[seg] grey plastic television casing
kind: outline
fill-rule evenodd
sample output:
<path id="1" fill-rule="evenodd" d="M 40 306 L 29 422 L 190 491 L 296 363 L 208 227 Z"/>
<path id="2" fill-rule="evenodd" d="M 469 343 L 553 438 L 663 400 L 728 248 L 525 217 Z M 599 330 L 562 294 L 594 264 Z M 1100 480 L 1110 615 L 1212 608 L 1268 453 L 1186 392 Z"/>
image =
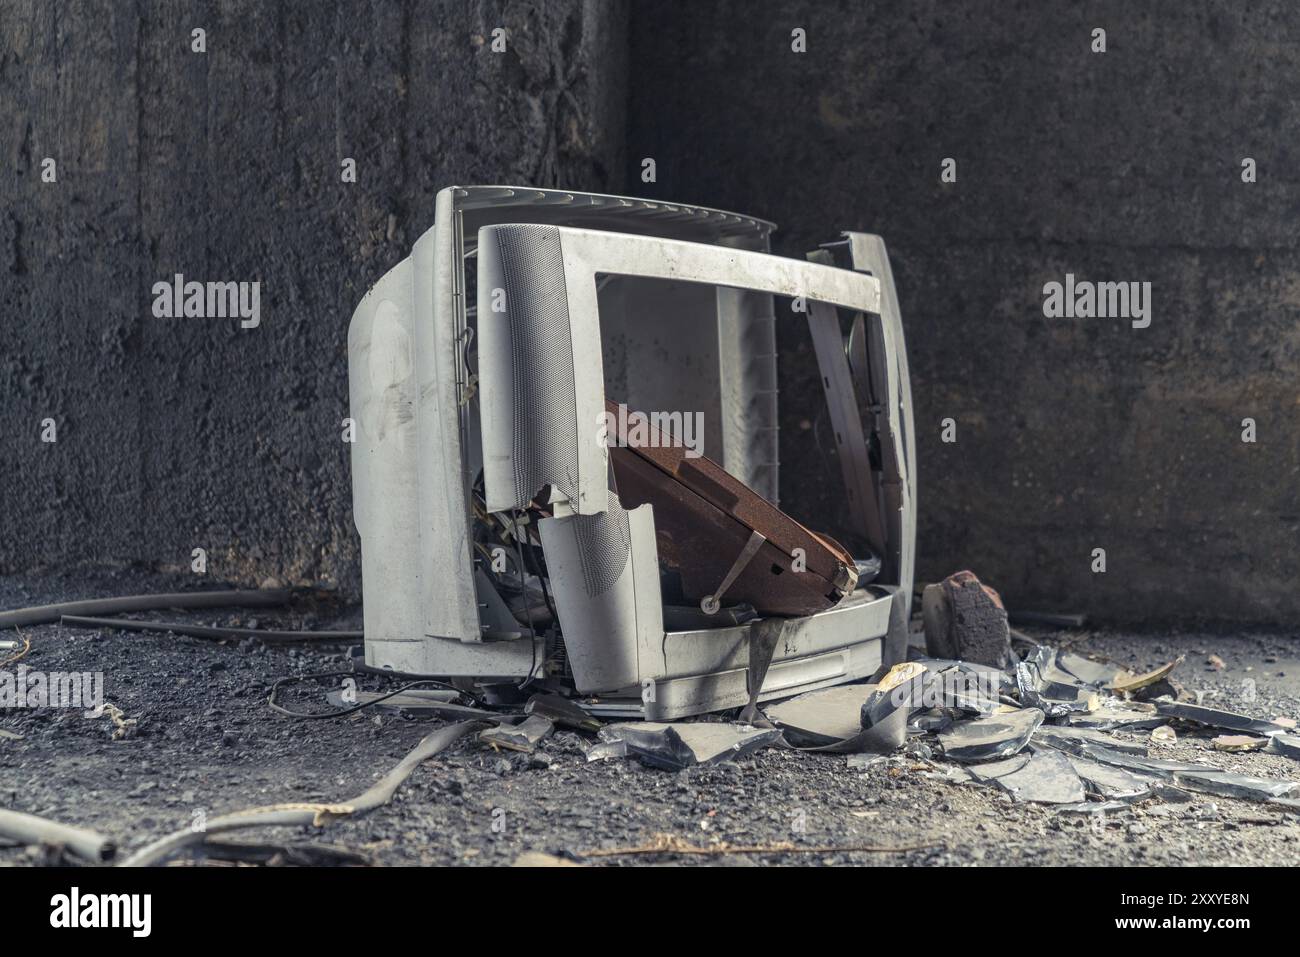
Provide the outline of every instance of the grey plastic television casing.
<path id="1" fill-rule="evenodd" d="M 508 613 L 476 566 L 471 544 L 471 483 L 482 469 L 488 509 L 507 511 L 527 502 L 540 482 L 552 487 L 554 515 L 539 527 L 575 685 L 596 712 L 664 719 L 742 705 L 748 700 L 749 625 L 681 632 L 664 631 L 651 506 L 624 512 L 608 490 L 607 452 L 592 434 L 607 391 L 631 408 L 702 410 L 705 453 L 772 502 L 778 502 L 777 417 L 774 294 L 805 301 L 856 529 L 885 560 L 881 579 L 827 611 L 789 623 L 763 684 L 761 701 L 860 678 L 904 656 L 911 597 L 915 521 L 914 450 L 905 349 L 888 260 L 880 237 L 854 233 L 801 261 L 768 254 L 771 224 L 732 213 L 647 200 L 509 187 L 450 187 L 438 194 L 434 225 L 361 301 L 348 328 L 354 515 L 361 536 L 366 663 L 407 673 L 517 682 L 542 664 L 541 639 L 495 640 Z M 874 408 L 883 469 L 871 472 L 860 406 Z M 491 292 L 514 286 L 503 315 L 490 314 Z M 858 315 L 846 344 L 840 333 L 836 306 Z M 602 540 L 605 564 L 593 572 L 591 542 Z M 853 390 L 869 389 L 878 401 L 856 402 Z M 471 344 L 479 363 L 475 380 L 466 357 Z M 829 266 L 837 255 L 853 269 Z"/>

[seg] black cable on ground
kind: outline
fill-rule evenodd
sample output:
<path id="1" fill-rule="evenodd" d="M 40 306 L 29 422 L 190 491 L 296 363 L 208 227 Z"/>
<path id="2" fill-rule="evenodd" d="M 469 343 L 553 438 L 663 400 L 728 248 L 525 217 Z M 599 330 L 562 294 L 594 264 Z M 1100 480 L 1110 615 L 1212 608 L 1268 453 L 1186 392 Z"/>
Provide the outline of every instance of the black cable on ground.
<path id="1" fill-rule="evenodd" d="M 29 607 L 0 612 L 0 629 L 17 626 L 56 623 L 65 615 L 100 615 L 174 608 L 253 607 L 281 606 L 287 604 L 293 593 L 288 589 L 267 589 L 263 590 L 233 590 L 185 592 L 84 600 Z"/>
<path id="2" fill-rule="evenodd" d="M 126 631 L 137 631 L 169 632 L 189 636 L 222 640 L 252 638 L 274 642 L 328 641 L 343 642 L 363 639 L 363 631 L 300 631 L 209 626 L 172 622 L 65 615 L 60 620 L 66 627 L 105 628 Z"/>
<path id="3" fill-rule="evenodd" d="M 448 683 L 432 679 L 424 679 L 410 682 L 393 691 L 350 707 L 326 712 L 299 712 L 290 710 L 279 704 L 277 698 L 282 688 L 305 681 L 337 677 L 355 676 L 356 672 L 349 670 L 343 670 L 284 677 L 277 680 L 270 689 L 267 700 L 268 706 L 275 712 L 294 718 L 310 720 L 334 719 L 346 716 L 376 705 L 418 687 L 427 685 L 445 689 L 459 691 Z M 509 716 L 499 716 L 494 713 L 466 706 L 434 701 L 420 703 L 420 708 L 453 717 L 480 717 L 498 720 Z"/>

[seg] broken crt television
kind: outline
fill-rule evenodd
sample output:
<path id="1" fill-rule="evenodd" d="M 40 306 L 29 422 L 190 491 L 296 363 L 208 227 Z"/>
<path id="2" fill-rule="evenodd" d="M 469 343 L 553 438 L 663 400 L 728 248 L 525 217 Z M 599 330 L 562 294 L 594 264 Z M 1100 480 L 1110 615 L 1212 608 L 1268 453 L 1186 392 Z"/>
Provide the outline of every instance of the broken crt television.
<path id="1" fill-rule="evenodd" d="M 434 225 L 367 294 L 351 319 L 348 340 L 354 517 L 362 542 L 365 664 L 495 690 L 558 688 L 595 715 L 665 719 L 737 707 L 764 701 L 864 678 L 904 658 L 912 588 L 915 516 L 914 453 L 908 372 L 898 306 L 884 244 L 878 236 L 848 232 L 800 260 L 769 253 L 770 222 L 712 209 L 638 199 L 528 188 L 452 187 L 438 193 Z M 825 481 L 808 470 L 831 470 L 846 527 L 831 529 L 783 513 L 780 503 L 776 324 L 793 323 L 810 336 L 826 401 L 820 428 L 831 438 L 825 463 L 799 463 L 798 482 Z M 759 622 L 776 616 L 786 621 L 763 669 L 751 668 L 751 636 Z"/>

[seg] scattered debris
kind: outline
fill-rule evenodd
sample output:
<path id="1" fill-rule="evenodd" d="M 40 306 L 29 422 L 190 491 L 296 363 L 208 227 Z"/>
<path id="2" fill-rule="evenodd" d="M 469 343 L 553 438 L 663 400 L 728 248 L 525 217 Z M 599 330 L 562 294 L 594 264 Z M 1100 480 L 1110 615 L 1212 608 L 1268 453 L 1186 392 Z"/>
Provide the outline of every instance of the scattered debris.
<path id="1" fill-rule="evenodd" d="M 1268 738 L 1267 750 L 1273 753 L 1281 754 L 1294 759 L 1300 760 L 1300 736 L 1285 734 L 1276 734 Z"/>
<path id="2" fill-rule="evenodd" d="M 843 685 L 810 692 L 764 708 L 764 712 L 773 725 L 782 730 L 788 742 L 797 747 L 823 747 L 836 744 L 852 738 L 862 730 L 861 714 L 864 703 L 877 691 L 877 683 Z"/>
<path id="3" fill-rule="evenodd" d="M 18 642 L 8 641 L 5 643 L 8 648 L 4 649 L 16 652 L 0 661 L 0 667 L 8 666 L 17 662 L 26 656 L 30 650 L 31 646 L 31 642 L 21 631 L 17 626 L 14 626 L 19 638 Z"/>
<path id="4" fill-rule="evenodd" d="M 1226 664 L 1222 658 L 1216 654 L 1212 654 L 1207 657 L 1206 663 L 1212 670 L 1221 671 L 1226 668 Z"/>
<path id="5" fill-rule="evenodd" d="M 987 761 L 1011 756 L 1024 749 L 1033 733 L 1042 724 L 1045 715 L 1035 707 L 988 716 L 954 724 L 951 729 L 937 736 L 945 757 L 965 763 Z"/>
<path id="6" fill-rule="evenodd" d="M 1023 767 L 996 778 L 996 783 L 1010 793 L 1015 800 L 1024 802 L 1062 804 L 1074 804 L 1083 801 L 1086 797 L 1084 784 L 1067 757 L 1060 752 L 1050 750 L 1033 753 Z"/>
<path id="7" fill-rule="evenodd" d="M 964 570 L 955 573 L 939 583 L 926 586 L 922 594 L 922 612 L 925 629 L 927 653 L 935 657 L 957 659 L 1005 669 L 1013 661 L 1007 614 L 998 592 L 980 582 L 973 572 Z"/>
<path id="8" fill-rule="evenodd" d="M 1113 767 L 1075 755 L 1069 755 L 1068 759 L 1073 769 L 1083 782 L 1088 793 L 1106 800 L 1129 803 L 1148 797 L 1153 793 L 1158 780 L 1153 777 L 1134 773 L 1123 768 Z"/>
<path id="9" fill-rule="evenodd" d="M 1173 661 L 1152 671 L 1136 676 L 1122 674 L 1111 684 L 1111 690 L 1120 693 L 1129 693 L 1153 684 L 1167 677 L 1184 660 L 1184 656 L 1180 656 Z"/>
<path id="10" fill-rule="evenodd" d="M 1144 775 L 1164 780 L 1171 780 L 1177 771 L 1193 771 L 1204 770 L 1203 766 L 1148 757 L 1085 739 L 1062 736 L 1055 737 L 1045 736 L 1042 740 L 1047 745 L 1079 757 Z"/>
<path id="11" fill-rule="evenodd" d="M 1173 728 L 1167 725 L 1162 725 L 1151 730 L 1150 737 L 1152 742 L 1164 745 L 1171 745 L 1177 743 L 1177 735 Z"/>
<path id="12" fill-rule="evenodd" d="M 1080 655 L 1065 651 L 1057 651 L 1055 658 L 1056 666 L 1083 683 L 1098 689 L 1109 688 L 1119 676 L 1122 670 L 1118 665 L 1093 660 Z"/>
<path id="13" fill-rule="evenodd" d="M 1287 730 L 1282 726 L 1236 713 L 1183 702 L 1156 702 L 1156 710 L 1160 715 L 1206 726 L 1228 730 L 1253 733 L 1265 736 L 1280 733 Z"/>
<path id="14" fill-rule="evenodd" d="M 847 763 L 847 767 L 852 770 L 865 770 L 885 760 L 885 756 L 881 754 L 856 753 L 848 756 Z"/>
<path id="15" fill-rule="evenodd" d="M 1030 759 L 1030 755 L 1024 752 L 1007 759 L 979 764 L 973 764 L 964 770 L 976 781 L 986 783 L 1023 769 Z"/>
<path id="16" fill-rule="evenodd" d="M 1194 771 L 1180 771 L 1175 774 L 1174 779 L 1177 784 L 1188 789 L 1222 796 L 1258 801 L 1266 801 L 1287 796 L 1300 786 L 1300 782 L 1270 780 L 1229 772 L 1202 768 Z"/>
<path id="17" fill-rule="evenodd" d="M 503 723 L 480 732 L 478 741 L 492 746 L 530 754 L 534 752 L 538 744 L 553 731 L 554 725 L 550 719 L 539 714 L 533 714 L 521 723 L 513 725 Z"/>
<path id="18" fill-rule="evenodd" d="M 133 736 L 137 728 L 138 721 L 134 718 L 125 718 L 124 712 L 111 702 L 105 702 L 100 713 L 107 715 L 115 726 L 112 735 L 112 740 L 124 740 Z"/>
<path id="19" fill-rule="evenodd" d="M 1168 676 L 1131 692 L 1131 696 L 1135 701 L 1146 702 L 1153 702 L 1162 698 L 1168 698 L 1178 701 L 1195 701 L 1195 695 L 1172 675 Z"/>
<path id="20" fill-rule="evenodd" d="M 357 690 L 332 690 L 325 695 L 327 703 L 341 710 L 311 714 L 291 712 L 273 704 L 273 710 L 293 717 L 306 718 L 334 718 L 370 707 L 397 712 L 414 717 L 441 717 L 449 719 L 475 719 L 512 724 L 523 719 L 521 715 L 496 712 L 456 703 L 461 696 L 459 692 L 440 689 L 414 688 L 408 685 L 395 691 L 382 693 Z M 279 689 L 279 682 L 273 692 L 273 700 Z"/>
<path id="21" fill-rule="evenodd" d="M 1069 742 L 1089 742 L 1119 751 L 1146 756 L 1149 748 L 1138 742 L 1126 741 L 1092 728 L 1069 725 L 1055 725 L 1043 724 L 1035 733 L 1034 742 L 1056 747 L 1060 750 L 1070 751 Z"/>
<path id="22" fill-rule="evenodd" d="M 1058 813 L 1095 815 L 1129 810 L 1129 805 L 1121 801 L 1102 801 L 1100 802 L 1086 802 L 1061 806 L 1057 808 Z"/>
<path id="23" fill-rule="evenodd" d="M 1227 752 L 1248 752 L 1263 749 L 1269 742 L 1269 738 L 1249 735 L 1218 735 L 1212 741 L 1212 745 L 1215 750 Z"/>
<path id="24" fill-rule="evenodd" d="M 697 765 L 714 764 L 746 756 L 760 749 L 776 743 L 782 738 L 780 729 L 762 729 L 751 726 L 706 722 L 680 722 L 674 723 L 639 722 L 605 725 L 598 734 L 602 743 L 623 746 L 624 752 L 649 765 L 669 770 L 679 770 Z M 611 749 L 599 756 L 614 756 L 615 751 Z"/>
<path id="25" fill-rule="evenodd" d="M 1111 702 L 1104 702 L 1095 712 L 1071 715 L 1069 719 L 1071 726 L 1102 731 L 1125 730 L 1133 731 L 1148 730 L 1167 724 L 1168 719 L 1156 714 L 1154 710 L 1139 710 L 1139 705 L 1130 702 L 1127 706 L 1117 705 Z"/>
<path id="26" fill-rule="evenodd" d="M 1053 649 L 1042 647 L 1035 655 L 1015 665 L 1014 672 L 1021 704 L 1026 707 L 1036 708 L 1051 718 L 1062 717 L 1074 713 L 1095 711 L 1100 707 L 1101 699 L 1097 694 L 1075 684 L 1066 684 L 1054 677 L 1060 674 L 1052 661 Z"/>
<path id="27" fill-rule="evenodd" d="M 917 704 L 926 671 L 925 666 L 917 662 L 908 662 L 894 666 L 881 680 L 875 689 L 862 704 L 859 715 L 861 730 L 852 741 L 853 750 L 886 753 L 899 749 L 906 740 L 908 721 L 912 708 Z"/>
<path id="28" fill-rule="evenodd" d="M 558 694 L 536 694 L 529 699 L 524 708 L 525 715 L 539 715 L 549 719 L 554 725 L 580 731 L 595 733 L 601 728 L 602 723 L 570 700 Z"/>

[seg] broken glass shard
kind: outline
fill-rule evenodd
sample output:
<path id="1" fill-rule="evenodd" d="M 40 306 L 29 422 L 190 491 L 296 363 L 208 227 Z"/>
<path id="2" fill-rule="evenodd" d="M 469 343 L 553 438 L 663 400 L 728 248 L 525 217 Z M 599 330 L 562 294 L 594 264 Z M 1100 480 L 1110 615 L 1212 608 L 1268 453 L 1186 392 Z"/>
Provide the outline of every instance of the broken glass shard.
<path id="1" fill-rule="evenodd" d="M 1067 725 L 1052 725 L 1044 724 L 1035 733 L 1034 742 L 1042 742 L 1066 751 L 1072 751 L 1074 745 L 1080 742 L 1087 742 L 1119 751 L 1145 756 L 1149 750 L 1144 744 L 1122 740 L 1097 729 Z"/>
<path id="2" fill-rule="evenodd" d="M 626 753 L 649 765 L 670 770 L 678 770 L 697 765 L 720 763 L 742 757 L 781 741 L 781 729 L 760 729 L 752 726 L 707 722 L 681 722 L 673 723 L 639 722 L 605 725 L 598 734 L 604 743 L 622 742 L 626 748 Z"/>
<path id="3" fill-rule="evenodd" d="M 517 725 L 502 724 L 480 732 L 479 740 L 484 743 L 498 747 L 525 753 L 532 753 L 543 739 L 553 731 L 553 724 L 549 719 L 538 715 L 533 715 Z"/>
<path id="4" fill-rule="evenodd" d="M 788 741 L 797 747 L 816 747 L 828 745 L 853 737 L 861 730 L 860 715 L 863 704 L 877 690 L 875 683 L 840 686 L 806 693 L 764 709 L 764 713 L 774 725 L 784 731 Z"/>
<path id="5" fill-rule="evenodd" d="M 1122 768 L 1108 766 L 1098 762 L 1075 756 L 1068 756 L 1069 761 L 1089 792 L 1104 799 L 1119 801 L 1135 801 L 1150 795 L 1158 779 L 1153 776 L 1136 774 Z"/>
<path id="6" fill-rule="evenodd" d="M 1266 801 L 1287 796 L 1300 787 L 1300 782 L 1263 779 L 1231 772 L 1202 769 L 1197 771 L 1178 772 L 1175 776 L 1175 782 L 1185 788 L 1226 797 L 1231 797 L 1259 801 Z"/>
<path id="7" fill-rule="evenodd" d="M 1276 734 L 1269 739 L 1268 750 L 1289 757 L 1300 760 L 1300 736 L 1289 734 Z"/>
<path id="8" fill-rule="evenodd" d="M 1175 702 L 1156 702 L 1157 713 L 1164 716 L 1192 722 L 1206 726 L 1265 735 L 1281 733 L 1287 729 L 1271 722 L 1236 713 L 1189 703 Z"/>
<path id="9" fill-rule="evenodd" d="M 1010 758 L 998 761 L 972 765 L 968 770 L 969 774 L 975 779 L 982 782 L 988 782 L 1022 769 L 1030 759 L 1030 755 L 1026 753 L 1021 753 Z"/>
<path id="10" fill-rule="evenodd" d="M 937 737 L 946 757 L 960 762 L 980 762 L 1009 757 L 1021 752 L 1045 717 L 1041 710 L 1029 708 L 960 722 Z"/>
<path id="11" fill-rule="evenodd" d="M 572 701 L 558 694 L 536 694 L 529 699 L 524 708 L 525 713 L 531 715 L 535 714 L 548 718 L 556 725 L 582 731 L 597 732 L 601 726 L 601 722 Z"/>
<path id="12" fill-rule="evenodd" d="M 1056 751 L 1043 751 L 1031 755 L 1027 763 L 1020 769 L 996 778 L 996 783 L 1011 794 L 1015 800 L 1023 802 L 1061 804 L 1075 804 L 1085 800 L 1086 794 L 1083 782 L 1065 755 Z"/>
<path id="13" fill-rule="evenodd" d="M 1056 657 L 1056 665 L 1088 686 L 1100 688 L 1109 687 L 1115 680 L 1121 670 L 1119 666 L 1096 661 L 1068 652 L 1058 651 Z"/>

